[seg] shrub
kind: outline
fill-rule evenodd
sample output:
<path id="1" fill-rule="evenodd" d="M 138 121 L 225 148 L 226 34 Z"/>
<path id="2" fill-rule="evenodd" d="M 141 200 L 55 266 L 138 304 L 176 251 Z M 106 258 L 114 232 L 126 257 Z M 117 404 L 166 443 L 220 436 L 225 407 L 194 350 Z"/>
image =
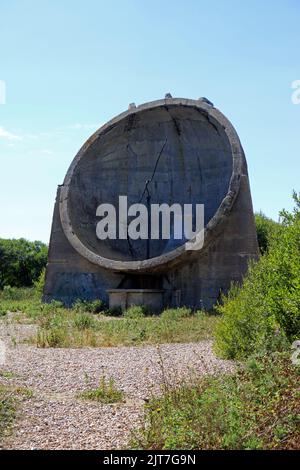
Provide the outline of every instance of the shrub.
<path id="1" fill-rule="evenodd" d="M 149 314 L 149 310 L 147 306 L 139 305 L 132 305 L 134 306 L 130 306 L 124 313 L 124 317 L 130 319 L 135 319 L 144 317 L 147 314 Z"/>
<path id="2" fill-rule="evenodd" d="M 74 325 L 77 329 L 82 330 L 89 328 L 92 328 L 95 324 L 94 318 L 90 315 L 92 314 L 84 313 L 77 313 L 73 321 Z"/>
<path id="3" fill-rule="evenodd" d="M 73 310 L 74 310 L 78 312 L 82 312 L 99 313 L 103 311 L 105 307 L 103 301 L 99 299 L 92 301 L 82 300 L 78 299 L 73 305 Z"/>
<path id="4" fill-rule="evenodd" d="M 268 249 L 274 237 L 279 236 L 281 225 L 273 220 L 267 217 L 261 212 L 255 214 L 255 219 L 257 235 L 258 243 L 261 254 L 264 254 Z"/>
<path id="5" fill-rule="evenodd" d="M 43 268 L 38 278 L 34 283 L 34 287 L 36 296 L 39 298 L 42 296 L 44 288 L 45 282 L 45 276 L 46 270 L 47 269 Z"/>
<path id="6" fill-rule="evenodd" d="M 280 235 L 272 240 L 268 250 L 257 263 L 252 263 L 241 287 L 235 285 L 231 289 L 227 298 L 223 298 L 223 304 L 216 308 L 223 316 L 216 329 L 216 347 L 218 352 L 229 358 L 245 358 L 255 350 L 266 349 L 272 349 L 276 343 L 276 348 L 287 340 L 297 339 L 300 333 L 300 201 L 298 196 L 294 193 L 295 208 L 292 214 L 285 211 L 281 211 L 282 223 Z"/>
<path id="7" fill-rule="evenodd" d="M 41 272 L 46 265 L 48 248 L 45 244 L 39 241 L 31 242 L 22 238 L 20 239 L 0 239 L 0 289 L 7 285 L 14 287 L 32 286 L 33 282 L 37 280 Z"/>

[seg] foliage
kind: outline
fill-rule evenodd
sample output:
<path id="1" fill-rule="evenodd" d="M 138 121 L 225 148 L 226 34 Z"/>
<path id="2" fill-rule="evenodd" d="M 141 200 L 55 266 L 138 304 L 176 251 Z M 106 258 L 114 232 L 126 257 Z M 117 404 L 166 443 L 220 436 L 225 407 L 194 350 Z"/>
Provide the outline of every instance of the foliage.
<path id="1" fill-rule="evenodd" d="M 113 379 L 106 380 L 104 376 L 100 379 L 99 386 L 95 389 L 87 390 L 80 394 L 79 393 L 79 397 L 84 399 L 97 401 L 103 404 L 109 404 L 124 401 L 124 395 L 123 391 L 119 390 L 115 387 L 115 383 Z"/>
<path id="2" fill-rule="evenodd" d="M 11 393 L 9 389 L 1 384 L 0 389 L 0 443 L 6 434 L 15 417 L 15 402 Z"/>
<path id="3" fill-rule="evenodd" d="M 38 317 L 39 326 L 37 338 L 37 343 L 38 347 L 81 347 L 85 346 L 100 347 L 107 347 L 125 345 L 129 346 L 131 345 L 154 344 L 174 342 L 188 342 L 198 341 L 211 338 L 218 318 L 213 316 L 196 314 L 189 318 L 175 319 L 167 321 L 159 316 L 153 316 L 130 318 L 121 317 L 116 319 L 106 317 L 94 318 L 90 317 L 86 318 L 74 316 L 74 312 L 64 309 L 51 316 L 51 321 L 45 321 L 45 316 Z"/>
<path id="4" fill-rule="evenodd" d="M 63 304 L 57 301 L 43 304 L 37 296 L 34 288 L 20 289 L 14 288 L 13 296 L 19 300 L 3 299 L 3 292 L 0 296 L 0 314 L 4 315 L 8 312 L 14 312 L 11 321 L 22 323 L 38 323 L 37 337 L 33 337 L 32 341 L 40 347 L 82 347 L 86 346 L 103 347 L 129 345 L 156 344 L 170 342 L 181 342 L 198 341 L 211 338 L 216 324 L 219 320 L 217 316 L 205 314 L 204 312 L 192 312 L 187 309 L 178 309 L 178 315 L 175 309 L 167 310 L 173 314 L 153 315 L 147 311 L 147 316 L 136 314 L 140 311 L 140 307 L 122 316 L 114 317 L 107 316 L 107 311 L 102 311 L 95 316 L 90 313 L 102 308 L 102 304 L 95 302 L 88 303 L 82 302 L 78 303 L 71 309 L 64 308 Z"/>
<path id="5" fill-rule="evenodd" d="M 281 225 L 273 220 L 264 215 L 262 212 L 260 212 L 255 214 L 255 219 L 257 235 L 258 243 L 261 254 L 263 254 L 268 251 L 269 246 L 274 238 L 274 237 L 279 236 Z"/>
<path id="6" fill-rule="evenodd" d="M 90 313 L 78 313 L 74 318 L 74 325 L 77 329 L 81 330 L 91 328 L 94 326 L 94 320 Z"/>
<path id="7" fill-rule="evenodd" d="M 268 356 L 255 357 L 250 360 L 233 375 L 220 375 L 198 379 L 192 384 L 181 384 L 177 389 L 165 384 L 164 396 L 152 398 L 145 408 L 146 412 L 144 426 L 135 433 L 132 448 L 156 449 L 298 449 L 300 444 L 300 403 L 299 382 L 300 370 L 290 362 L 289 353 L 275 353 Z"/>
<path id="8" fill-rule="evenodd" d="M 180 307 L 182 308 L 169 308 L 164 310 L 161 315 L 163 319 L 168 320 L 179 320 L 183 318 L 187 318 L 191 316 L 193 311 L 189 308 L 185 307 Z"/>
<path id="9" fill-rule="evenodd" d="M 103 313 L 105 309 L 105 306 L 102 300 L 98 299 L 93 301 L 82 300 L 78 299 L 73 305 L 73 310 L 78 312 L 82 312 L 99 313 Z"/>
<path id="10" fill-rule="evenodd" d="M 255 350 L 268 350 L 281 345 L 288 341 L 299 338 L 300 332 L 300 201 L 298 196 L 294 193 L 295 208 L 292 214 L 282 210 L 282 227 L 280 231 L 280 236 L 273 239 L 267 252 L 262 256 L 258 262 L 251 265 L 241 287 L 234 285 L 221 305 L 217 309 L 223 316 L 216 329 L 216 349 L 222 355 L 229 358 L 241 358 L 249 356 Z"/>
<path id="11" fill-rule="evenodd" d="M 34 286 L 35 292 L 38 298 L 41 298 L 43 293 L 45 282 L 46 268 L 43 268 L 37 280 L 35 281 L 34 282 Z"/>
<path id="12" fill-rule="evenodd" d="M 140 305 L 132 305 L 134 306 L 130 306 L 124 313 L 124 318 L 132 319 L 136 318 L 140 318 L 144 317 L 148 312 L 149 314 L 149 310 L 146 306 Z"/>
<path id="13" fill-rule="evenodd" d="M 41 272 L 46 265 L 48 248 L 45 244 L 39 241 L 31 242 L 23 238 L 19 239 L 0 239 L 0 290 L 5 286 L 19 287 L 26 286 L 32 286 L 33 282 L 37 280 Z"/>
<path id="14" fill-rule="evenodd" d="M 13 422 L 16 417 L 20 402 L 21 401 L 32 397 L 32 392 L 30 389 L 16 386 L 0 384 L 0 447 L 4 438 L 9 434 L 11 426 Z M 9 371 L 1 371 L 0 376 L 9 379 L 13 376 Z"/>

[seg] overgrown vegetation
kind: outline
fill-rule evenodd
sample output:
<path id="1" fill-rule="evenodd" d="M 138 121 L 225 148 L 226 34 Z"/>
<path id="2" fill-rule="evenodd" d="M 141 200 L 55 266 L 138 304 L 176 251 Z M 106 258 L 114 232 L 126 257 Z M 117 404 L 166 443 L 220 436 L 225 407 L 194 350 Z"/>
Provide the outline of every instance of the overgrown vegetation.
<path id="1" fill-rule="evenodd" d="M 75 314 L 69 310 L 58 308 L 54 314 L 52 310 L 51 316 L 41 315 L 37 320 L 40 326 L 37 335 L 37 347 L 81 347 L 85 346 L 104 347 L 111 346 L 153 344 L 172 342 L 192 342 L 211 338 L 218 317 L 207 315 L 201 312 L 191 313 L 189 317 L 177 317 L 176 315 L 171 319 L 160 316 L 128 316 L 128 312 L 124 317 L 112 318 L 102 317 L 98 318 L 89 314 Z"/>
<path id="2" fill-rule="evenodd" d="M 280 236 L 281 224 L 269 218 L 261 212 L 255 214 L 255 220 L 257 236 L 260 253 L 263 254 L 267 252 L 270 245 L 272 241 L 275 237 Z"/>
<path id="3" fill-rule="evenodd" d="M 292 214 L 282 210 L 280 226 L 261 214 L 256 215 L 256 220 L 259 244 L 262 255 L 259 261 L 252 264 L 242 286 L 233 285 L 228 296 L 223 298 L 223 304 L 218 306 L 217 311 L 223 315 L 216 327 L 216 350 L 224 357 L 234 359 L 247 359 L 234 374 L 194 379 L 194 383 L 183 384 L 175 389 L 166 383 L 162 397 L 155 397 L 147 404 L 144 427 L 136 432 L 132 447 L 147 449 L 300 449 L 300 391 L 299 386 L 300 366 L 292 363 L 290 347 L 291 341 L 300 337 L 300 198 L 294 193 L 295 207 Z"/>
<path id="4" fill-rule="evenodd" d="M 5 438 L 9 435 L 12 423 L 16 417 L 19 406 L 21 401 L 30 398 L 32 395 L 32 391 L 26 388 L 13 386 L 9 384 L 0 384 L 0 445 Z M 7 371 L 0 371 L 0 377 L 11 378 L 11 374 Z"/>
<path id="5" fill-rule="evenodd" d="M 124 395 L 123 391 L 116 388 L 114 380 L 111 378 L 107 380 L 104 376 L 100 379 L 98 388 L 87 390 L 79 394 L 78 397 L 83 399 L 96 401 L 105 404 L 110 404 L 124 401 Z"/>
<path id="6" fill-rule="evenodd" d="M 69 309 L 64 308 L 60 302 L 54 301 L 48 304 L 41 303 L 34 288 L 26 289 L 7 288 L 0 295 L 0 312 L 4 317 L 9 312 L 14 312 L 14 321 L 25 323 L 38 323 L 38 329 L 37 338 L 31 338 L 39 347 L 82 347 L 86 346 L 99 347 L 126 345 L 132 345 L 153 344 L 169 342 L 191 342 L 211 338 L 218 319 L 217 315 L 209 315 L 202 312 L 194 312 L 186 308 L 165 310 L 161 315 L 151 315 L 146 307 L 140 306 L 130 307 L 122 316 L 112 317 L 110 311 L 106 309 L 102 302 L 98 300 L 93 302 L 79 301 L 74 304 L 73 308 Z"/>
<path id="7" fill-rule="evenodd" d="M 31 242 L 23 238 L 19 239 L 0 239 L 0 290 L 5 286 L 17 287 L 30 286 L 38 279 L 44 267 L 46 266 L 48 249 L 46 245 L 39 241 Z"/>
<path id="8" fill-rule="evenodd" d="M 193 385 L 184 384 L 177 388 L 165 384 L 164 396 L 151 399 L 146 406 L 146 418 L 144 427 L 135 432 L 132 448 L 153 449 L 298 449 L 300 445 L 300 392 L 299 388 L 300 368 L 293 365 L 288 353 L 271 353 L 273 354 L 253 358 L 235 374 L 209 377 L 196 380 Z"/>
<path id="9" fill-rule="evenodd" d="M 281 227 L 278 235 L 276 228 L 276 236 L 270 236 L 268 249 L 257 263 L 252 264 L 242 286 L 233 286 L 227 298 L 223 298 L 223 305 L 218 306 L 218 310 L 223 316 L 217 327 L 216 336 L 216 350 L 223 356 L 229 358 L 244 358 L 256 351 L 279 349 L 292 340 L 299 338 L 300 334 L 300 198 L 294 193 L 295 208 L 291 214 L 286 211 L 281 211 Z"/>

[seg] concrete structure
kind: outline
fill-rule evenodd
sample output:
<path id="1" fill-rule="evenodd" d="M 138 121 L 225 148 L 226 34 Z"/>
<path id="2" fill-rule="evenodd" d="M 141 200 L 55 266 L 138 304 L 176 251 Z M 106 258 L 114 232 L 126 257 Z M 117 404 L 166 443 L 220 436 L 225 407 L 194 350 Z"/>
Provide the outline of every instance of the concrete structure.
<path id="1" fill-rule="evenodd" d="M 147 306 L 151 312 L 156 313 L 160 312 L 163 308 L 164 304 L 164 295 L 165 291 L 162 289 L 114 289 L 112 290 L 108 290 L 107 292 L 109 296 L 109 307 L 113 309 L 116 308 L 120 308 L 124 310 L 133 305 Z"/>
<path id="2" fill-rule="evenodd" d="M 44 294 L 44 301 L 59 300 L 70 306 L 76 299 L 102 299 L 108 302 L 108 292 L 118 289 L 135 291 L 148 290 L 148 300 L 152 291 L 164 291 L 163 302 L 165 306 L 185 306 L 210 308 L 220 297 L 220 293 L 227 291 L 232 281 L 240 281 L 247 268 L 249 259 L 259 256 L 245 156 L 238 137 L 230 122 L 205 97 L 198 100 L 173 98 L 168 94 L 165 99 L 136 106 L 132 103 L 128 110 L 110 121 L 92 135 L 77 154 L 68 171 L 63 184 L 58 187 L 53 219 Z M 96 207 L 103 202 L 118 205 L 118 195 L 128 195 L 128 204 L 140 202 L 147 204 L 175 203 L 186 204 L 204 204 L 205 210 L 204 246 L 200 249 L 188 251 L 185 239 L 157 240 L 99 240 L 96 235 Z"/>

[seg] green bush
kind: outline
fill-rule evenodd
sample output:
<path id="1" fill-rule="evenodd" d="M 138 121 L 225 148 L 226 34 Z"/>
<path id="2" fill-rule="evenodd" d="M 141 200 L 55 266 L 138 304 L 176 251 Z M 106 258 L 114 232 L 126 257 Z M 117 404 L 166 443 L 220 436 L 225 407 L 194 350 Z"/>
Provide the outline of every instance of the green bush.
<path id="1" fill-rule="evenodd" d="M 257 235 L 258 243 L 261 254 L 264 254 L 268 249 L 274 237 L 279 236 L 280 228 L 281 230 L 281 225 L 273 220 L 267 217 L 261 212 L 255 214 L 255 219 Z"/>
<path id="2" fill-rule="evenodd" d="M 140 305 L 132 305 L 134 306 L 130 306 L 124 313 L 124 318 L 133 319 L 141 318 L 148 314 L 149 314 L 149 310 L 146 306 Z"/>
<path id="3" fill-rule="evenodd" d="M 104 311 L 105 307 L 103 301 L 99 299 L 92 301 L 82 300 L 78 299 L 73 305 L 73 310 L 80 312 L 100 313 L 100 312 Z"/>
<path id="4" fill-rule="evenodd" d="M 277 348 L 287 340 L 291 341 L 300 336 L 300 199 L 294 192 L 295 209 L 291 214 L 285 211 L 281 211 L 282 225 L 279 236 L 272 239 L 268 251 L 262 256 L 258 262 L 251 265 L 241 287 L 234 285 L 231 289 L 227 298 L 223 298 L 223 304 L 216 308 L 223 316 L 216 329 L 216 349 L 222 355 L 229 358 L 241 358 L 249 356 L 255 350 L 267 349 Z"/>
<path id="5" fill-rule="evenodd" d="M 43 268 L 38 278 L 34 283 L 34 287 L 36 296 L 39 298 L 41 298 L 44 289 L 45 281 L 46 268 Z"/>
<path id="6" fill-rule="evenodd" d="M 75 317 L 73 322 L 75 327 L 80 330 L 89 329 L 87 328 L 92 328 L 95 324 L 94 318 L 89 313 L 85 313 L 81 312 L 83 313 L 77 313 Z"/>
<path id="7" fill-rule="evenodd" d="M 31 242 L 22 238 L 20 239 L 0 239 L 0 289 L 7 285 L 14 287 L 31 286 L 38 278 L 41 272 L 46 265 L 48 248 L 45 244 L 39 241 Z"/>

